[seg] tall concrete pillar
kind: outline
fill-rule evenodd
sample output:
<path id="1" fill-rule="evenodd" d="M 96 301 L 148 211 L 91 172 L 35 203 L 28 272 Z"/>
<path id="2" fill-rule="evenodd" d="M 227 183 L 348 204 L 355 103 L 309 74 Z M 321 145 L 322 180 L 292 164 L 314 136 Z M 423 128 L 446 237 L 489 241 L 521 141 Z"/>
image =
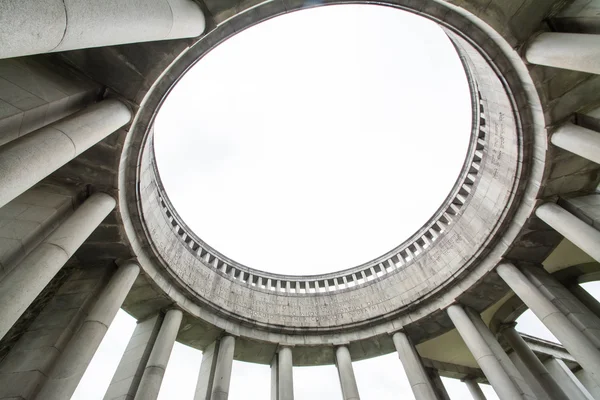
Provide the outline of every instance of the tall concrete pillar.
<path id="1" fill-rule="evenodd" d="M 589 293 L 577 282 L 574 282 L 567 286 L 567 289 L 588 309 L 592 312 L 595 316 L 600 318 L 600 302 L 593 296 Z"/>
<path id="2" fill-rule="evenodd" d="M 600 36 L 593 34 L 569 33 L 545 32 L 535 37 L 527 46 L 525 53 L 525 58 L 529 63 L 596 74 L 600 74 Z"/>
<path id="3" fill-rule="evenodd" d="M 351 357 L 348 348 L 342 345 L 336 348 L 336 363 L 343 396 L 343 400 L 360 400 L 359 394 L 353 369 Z"/>
<path id="4" fill-rule="evenodd" d="M 600 382 L 600 353 L 593 343 L 550 301 L 541 292 L 519 269 L 512 264 L 508 263 L 503 263 L 498 266 L 496 271 L 515 293 L 532 311 L 557 338 L 567 350 L 579 363 L 582 367 L 592 374 L 597 382 Z"/>
<path id="5" fill-rule="evenodd" d="M 580 371 L 574 372 L 576 377 L 584 386 L 592 396 L 595 399 L 600 399 L 600 385 L 594 381 L 593 377 L 589 373 L 583 369 L 578 370 Z"/>
<path id="6" fill-rule="evenodd" d="M 483 372 L 501 400 L 531 399 L 515 381 L 514 364 L 510 372 L 505 370 L 505 366 L 511 361 L 507 363 L 504 357 L 508 358 L 503 352 L 500 346 L 489 331 L 485 325 L 476 324 L 477 319 L 473 318 L 459 305 L 452 305 L 446 310 L 449 316 L 463 340 L 471 352 Z M 495 345 L 493 349 L 491 345 Z"/>
<path id="7" fill-rule="evenodd" d="M 537 208 L 535 214 L 542 220 L 597 261 L 600 262 L 600 231 L 587 224 L 566 210 L 554 203 L 545 203 Z"/>
<path id="8" fill-rule="evenodd" d="M 271 400 L 278 400 L 279 391 L 278 378 L 278 354 L 275 354 L 271 363 Z M 197 400 L 199 399 L 194 399 Z"/>
<path id="9" fill-rule="evenodd" d="M 426 368 L 427 375 L 432 384 L 435 393 L 438 400 L 451 400 L 449 395 L 441 378 L 439 371 L 435 368 Z"/>
<path id="10" fill-rule="evenodd" d="M 235 338 L 231 336 L 227 335 L 208 346 L 204 351 L 196 388 L 194 400 L 227 400 L 229 392 L 233 359 L 235 347 Z M 275 368 L 275 375 L 277 375 L 277 368 Z M 271 395 L 273 398 L 273 390 Z"/>
<path id="11" fill-rule="evenodd" d="M 105 395 L 103 400 L 132 400 L 137 392 L 142 376 L 160 329 L 164 316 L 160 313 L 147 319 L 138 322 L 131 338 L 117 368 Z"/>
<path id="12" fill-rule="evenodd" d="M 543 396 L 537 398 L 546 398 L 552 400 L 569 400 L 568 396 L 566 395 L 547 370 L 537 356 L 536 356 L 513 326 L 507 326 L 502 328 L 501 333 L 507 341 L 527 371 L 539 384 L 540 389 L 543 391 Z M 523 376 L 527 378 L 527 374 L 522 372 Z M 515 364 L 518 368 L 519 364 Z"/>
<path id="13" fill-rule="evenodd" d="M 171 309 L 166 313 L 162 324 L 145 368 L 134 399 L 137 400 L 157 400 L 163 378 L 182 320 L 182 311 L 175 309 Z"/>
<path id="14" fill-rule="evenodd" d="M 477 382 L 473 379 L 467 379 L 463 381 L 466 385 L 473 399 L 474 400 L 486 400 L 486 398 L 482 390 Z"/>
<path id="15" fill-rule="evenodd" d="M 205 20 L 200 8 L 192 0 L 159 0 L 143 2 L 129 0 L 116 2 L 112 1 L 98 1 L 91 3 L 85 0 L 74 0 L 67 2 L 60 0 L 3 0 L 0 4 L 0 58 L 6 58 L 43 53 L 160 40 L 199 36 L 205 30 Z"/>
<path id="16" fill-rule="evenodd" d="M 294 400 L 293 381 L 293 366 L 292 349 L 289 347 L 280 347 L 278 354 L 278 400 Z"/>
<path id="17" fill-rule="evenodd" d="M 103 193 L 96 193 L 89 198 L 51 234 L 20 262 L 0 283 L 0 336 L 2 338 L 28 307 L 85 240 L 98 226 L 115 206 L 116 202 L 111 196 Z"/>
<path id="18" fill-rule="evenodd" d="M 420 356 L 408 337 L 404 332 L 395 332 L 392 337 L 399 358 L 402 364 L 407 377 L 416 400 L 438 400 L 435 391 L 423 365 Z"/>
<path id="19" fill-rule="evenodd" d="M 0 208 L 56 170 L 130 121 L 131 115 L 129 108 L 119 101 L 110 99 L 97 103 L 58 121 L 12 141 L 0 148 Z M 38 8 L 43 12 L 43 6 Z"/>
<path id="20" fill-rule="evenodd" d="M 133 262 L 129 262 L 119 267 L 90 310 L 82 325 L 70 341 L 52 369 L 37 398 L 41 400 L 61 400 L 70 398 L 75 391 L 80 380 L 92 359 L 105 334 L 139 274 L 139 266 Z"/>
<path id="21" fill-rule="evenodd" d="M 561 359 L 551 358 L 544 363 L 545 366 L 567 395 L 569 400 L 595 400 L 583 385 L 575 376 L 568 367 Z"/>
<path id="22" fill-rule="evenodd" d="M 555 145 L 589 160 L 600 164 L 600 133 L 574 124 L 570 122 L 567 122 L 559 127 L 551 136 L 551 142 Z"/>

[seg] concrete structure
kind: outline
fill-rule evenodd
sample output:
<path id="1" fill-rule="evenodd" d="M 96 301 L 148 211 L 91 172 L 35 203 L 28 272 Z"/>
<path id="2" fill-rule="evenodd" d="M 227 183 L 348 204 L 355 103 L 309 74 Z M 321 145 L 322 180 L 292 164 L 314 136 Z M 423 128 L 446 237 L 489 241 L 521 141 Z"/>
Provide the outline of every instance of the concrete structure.
<path id="1" fill-rule="evenodd" d="M 138 319 L 138 325 L 104 399 L 155 399 L 175 340 L 204 351 L 195 398 L 217 400 L 228 398 L 233 359 L 272 365 L 272 399 L 293 400 L 293 366 L 337 364 L 344 399 L 360 399 L 352 367 L 354 361 L 397 351 L 417 400 L 448 398 L 439 376 L 464 379 L 475 399 L 484 398 L 478 384 L 491 383 L 501 399 L 566 398 L 600 398 L 600 308 L 576 284 L 600 278 L 600 167 L 597 153 L 600 128 L 600 92 L 597 1 L 492 1 L 484 7 L 475 0 L 452 2 L 396 0 L 379 3 L 418 14 L 439 24 L 456 50 L 468 77 L 472 108 L 471 138 L 463 167 L 448 197 L 425 225 L 391 251 L 367 263 L 338 272 L 316 276 L 282 276 L 243 266 L 204 243 L 180 218 L 163 188 L 153 155 L 153 121 L 161 102 L 189 67 L 224 40 L 263 20 L 318 5 L 303 1 L 131 0 L 112 2 L 14 1 L 0 4 L 0 358 L 0 399 L 55 399 L 69 397 L 119 306 Z M 509 327 L 529 307 L 559 339 L 564 347 L 521 335 Z"/>

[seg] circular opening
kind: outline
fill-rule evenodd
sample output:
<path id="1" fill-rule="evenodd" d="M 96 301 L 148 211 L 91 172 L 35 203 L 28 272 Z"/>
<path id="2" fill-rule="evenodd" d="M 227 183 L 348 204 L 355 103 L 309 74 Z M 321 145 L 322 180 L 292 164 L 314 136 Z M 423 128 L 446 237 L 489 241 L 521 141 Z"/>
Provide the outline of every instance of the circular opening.
<path id="1" fill-rule="evenodd" d="M 201 239 L 231 259 L 251 267 L 277 273 L 305 275 L 327 273 L 361 264 L 381 255 L 402 243 L 430 218 L 449 194 L 463 165 L 471 132 L 471 107 L 469 89 L 464 70 L 455 49 L 443 30 L 431 21 L 397 9 L 382 6 L 342 5 L 321 7 L 280 16 L 243 31 L 211 51 L 190 70 L 173 89 L 156 117 L 154 142 L 157 164 L 165 190 L 179 215 Z"/>

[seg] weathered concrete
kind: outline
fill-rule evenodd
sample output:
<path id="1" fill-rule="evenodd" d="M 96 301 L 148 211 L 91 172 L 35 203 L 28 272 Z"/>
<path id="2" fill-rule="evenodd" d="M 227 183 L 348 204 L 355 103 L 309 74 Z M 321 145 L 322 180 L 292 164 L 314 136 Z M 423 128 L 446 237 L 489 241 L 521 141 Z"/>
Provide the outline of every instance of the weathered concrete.
<path id="1" fill-rule="evenodd" d="M 157 400 L 164 375 L 178 331 L 179 331 L 182 318 L 182 311 L 175 309 L 167 311 L 149 357 L 141 379 L 134 399 L 139 400 Z"/>
<path id="2" fill-rule="evenodd" d="M 425 368 L 427 375 L 429 379 L 432 383 L 433 388 L 438 400 L 451 400 L 451 399 L 447 391 L 441 378 L 440 372 L 434 368 Z"/>
<path id="3" fill-rule="evenodd" d="M 592 400 L 594 399 L 584 386 L 579 381 L 563 361 L 555 358 L 551 358 L 543 364 L 564 391 L 570 400 Z"/>
<path id="4" fill-rule="evenodd" d="M 393 334 L 393 339 L 398 355 L 403 366 L 414 395 L 417 400 L 438 400 L 432 384 L 423 365 L 420 357 L 415 347 L 410 341 L 409 337 L 403 332 L 397 332 Z"/>
<path id="5" fill-rule="evenodd" d="M 163 319 L 163 314 L 158 314 L 143 321 L 139 321 L 125 351 L 104 397 L 104 400 L 133 400 L 138 389 L 142 376 L 160 329 Z"/>
<path id="6" fill-rule="evenodd" d="M 539 288 L 534 285 L 527 277 L 512 264 L 505 263 L 498 266 L 497 271 L 509 286 L 556 337 L 581 365 L 585 369 L 593 376 L 596 382 L 600 382 L 600 353 L 593 343 L 549 300 L 543 295 Z"/>
<path id="7" fill-rule="evenodd" d="M 600 133 L 568 122 L 560 126 L 551 136 L 551 142 L 555 145 L 578 155 L 586 158 L 596 163 L 600 163 Z"/>
<path id="8" fill-rule="evenodd" d="M 115 200 L 109 195 L 102 193 L 98 193 L 93 195 L 88 199 L 47 238 L 9 273 L 0 283 L 0 304 L 4 304 L 0 312 L 0 337 L 1 339 L 15 322 L 83 242 L 97 227 L 101 222 L 115 206 Z"/>
<path id="9" fill-rule="evenodd" d="M 140 271 L 139 265 L 133 262 L 127 262 L 118 268 L 111 280 L 99 295 L 80 328 L 68 344 L 63 352 L 57 360 L 40 391 L 37 398 L 41 400 L 62 400 L 72 396 L 114 318 Z"/>
<path id="10" fill-rule="evenodd" d="M 128 107 L 118 100 L 105 100 L 76 113 L 50 125 L 12 141 L 0 148 L 0 208 L 22 193 L 90 147 L 130 121 L 132 114 Z"/>
<path id="11" fill-rule="evenodd" d="M 278 361 L 277 365 L 278 375 L 277 381 L 278 391 L 278 400 L 294 400 L 293 371 L 292 348 L 288 347 L 281 347 L 278 352 Z"/>
<path id="12" fill-rule="evenodd" d="M 530 386 L 535 393 L 538 399 L 545 398 L 553 400 L 568 400 L 569 398 L 563 391 L 544 366 L 537 356 L 536 356 L 513 326 L 507 326 L 502 329 L 501 333 L 507 341 L 514 351 L 514 353 L 521 362 L 521 364 L 515 362 L 515 365 L 525 379 L 529 382 Z M 531 378 L 540 385 L 534 387 Z M 542 389 L 540 393 L 535 389 Z M 525 368 L 518 368 L 522 365 Z"/>
<path id="13" fill-rule="evenodd" d="M 226 400 L 228 397 L 233 359 L 235 348 L 235 338 L 231 336 L 225 336 L 211 344 L 204 350 L 203 357 L 196 388 L 194 400 Z M 279 375 L 277 365 L 277 355 L 274 359 L 271 372 L 272 376 L 271 396 L 277 400 L 278 392 L 278 385 L 273 386 L 273 382 L 279 380 Z"/>
<path id="14" fill-rule="evenodd" d="M 474 400 L 486 400 L 486 398 L 478 383 L 474 380 L 472 379 L 468 379 L 464 381 L 469 390 L 470 393 L 473 399 Z"/>
<path id="15" fill-rule="evenodd" d="M 59 0 L 45 0 L 41 3 L 35 0 L 6 0 L 0 6 L 0 41 L 4 45 L 0 49 L 0 58 L 16 57 L 25 55 L 140 42 L 198 36 L 204 31 L 205 21 L 201 10 L 192 0 L 165 0 L 150 2 L 134 0 L 124 2 L 114 1 L 105 1 L 93 3 L 82 0 L 65 3 Z"/>
<path id="16" fill-rule="evenodd" d="M 599 35 L 550 32 L 545 32 L 535 37 L 528 45 L 525 52 L 525 57 L 530 63 L 591 73 L 600 74 L 600 39 Z"/>
<path id="17" fill-rule="evenodd" d="M 479 318 L 471 314 L 467 314 L 461 306 L 457 305 L 452 305 L 447 311 L 453 323 L 490 383 L 501 400 L 520 399 L 531 399 L 534 397 L 528 392 L 524 392 L 520 385 L 522 379 L 504 352 L 491 333 Z M 505 370 L 506 367 L 509 371 Z"/>
<path id="18" fill-rule="evenodd" d="M 349 351 L 346 346 L 339 346 L 336 350 L 336 362 L 343 398 L 343 400 L 360 400 L 360 396 L 358 390 Z"/>

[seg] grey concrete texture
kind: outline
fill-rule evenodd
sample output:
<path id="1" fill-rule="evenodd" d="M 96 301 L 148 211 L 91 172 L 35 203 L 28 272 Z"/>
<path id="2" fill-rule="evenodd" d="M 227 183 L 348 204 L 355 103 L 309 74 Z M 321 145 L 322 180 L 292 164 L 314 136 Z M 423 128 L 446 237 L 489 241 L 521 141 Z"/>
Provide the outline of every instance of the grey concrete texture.
<path id="1" fill-rule="evenodd" d="M 73 335 L 78 330 L 97 294 L 102 288 L 111 271 L 105 268 L 87 268 L 72 271 L 64 282 L 55 293 L 51 300 L 28 326 L 8 352 L 0 361 L 0 399 L 14 399 L 33 400 L 39 391 L 55 362 L 65 349 Z"/>
<path id="2" fill-rule="evenodd" d="M 397 332 L 393 334 L 393 339 L 400 361 L 401 361 L 415 398 L 419 400 L 440 400 L 436 394 L 433 386 L 420 357 L 417 350 L 411 342 L 408 336 L 403 332 Z"/>
<path id="3" fill-rule="evenodd" d="M 149 41 L 198 36 L 204 31 L 205 24 L 204 16 L 199 6 L 191 0 L 164 0 L 148 2 L 143 0 L 112 1 L 58 0 L 44 0 L 42 4 L 35 0 L 7 0 L 0 3 L 0 40 L 3 44 L 0 54 L 0 59 L 35 54 Z"/>
<path id="4" fill-rule="evenodd" d="M 486 398 L 478 383 L 475 380 L 471 379 L 466 379 L 465 382 L 473 399 L 474 400 L 486 400 Z"/>
<path id="5" fill-rule="evenodd" d="M 552 358 L 544 363 L 545 366 L 553 377 L 568 396 L 569 399 L 576 400 L 593 400 L 594 398 L 587 390 L 566 365 L 563 360 Z"/>
<path id="6" fill-rule="evenodd" d="M 525 57 L 529 63 L 553 67 L 591 73 L 596 74 L 600 74 L 600 39 L 598 35 L 581 33 L 572 33 L 544 32 L 535 37 L 529 42 L 525 51 Z"/>
<path id="7" fill-rule="evenodd" d="M 281 347 L 278 352 L 277 373 L 278 374 L 277 378 L 278 396 L 277 400 L 294 400 L 293 368 L 293 363 L 292 348 L 288 347 Z"/>
<path id="8" fill-rule="evenodd" d="M 81 326 L 74 336 L 69 342 L 62 354 L 58 357 L 38 395 L 38 399 L 51 400 L 58 400 L 72 397 L 81 379 L 102 341 L 107 331 L 139 273 L 140 267 L 132 262 L 121 265 L 95 300 Z"/>
<path id="9" fill-rule="evenodd" d="M 336 363 L 342 394 L 343 400 L 360 400 L 360 397 L 352 364 L 351 356 L 347 346 L 342 345 L 336 348 L 335 354 L 336 356 Z"/>
<path id="10" fill-rule="evenodd" d="M 0 283 L 0 303 L 4 305 L 0 313 L 0 337 L 3 337 L 10 328 L 73 254 L 83 242 L 115 206 L 115 201 L 111 196 L 101 193 L 94 194 L 82 205 L 12 270 Z"/>

